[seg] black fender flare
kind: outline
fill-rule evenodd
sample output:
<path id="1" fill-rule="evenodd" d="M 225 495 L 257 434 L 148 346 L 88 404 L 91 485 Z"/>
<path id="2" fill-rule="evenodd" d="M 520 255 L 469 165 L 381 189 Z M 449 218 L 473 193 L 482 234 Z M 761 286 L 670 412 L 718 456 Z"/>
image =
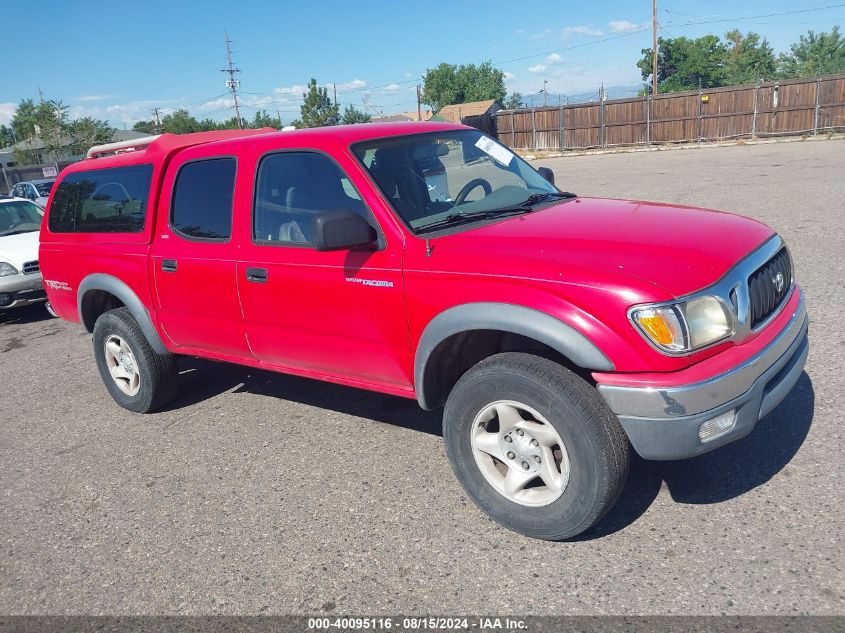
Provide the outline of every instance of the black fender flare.
<path id="1" fill-rule="evenodd" d="M 119 299 L 130 312 L 138 324 L 154 351 L 163 355 L 169 353 L 155 329 L 148 311 L 136 294 L 126 283 L 111 275 L 100 273 L 87 275 L 79 285 L 77 293 L 77 308 L 80 319 L 87 331 L 92 332 L 94 327 L 94 322 L 83 313 L 83 302 L 85 293 L 96 290 L 100 290 L 110 293 Z"/>
<path id="2" fill-rule="evenodd" d="M 434 405 L 428 399 L 425 392 L 425 377 L 430 358 L 437 346 L 452 335 L 471 330 L 497 330 L 525 336 L 551 347 L 580 367 L 603 371 L 612 371 L 614 366 L 607 356 L 591 341 L 575 328 L 555 317 L 534 309 L 513 304 L 493 302 L 478 302 L 458 305 L 442 312 L 432 319 L 425 328 L 418 344 L 414 362 L 414 376 L 418 402 L 423 409 L 430 410 Z"/>

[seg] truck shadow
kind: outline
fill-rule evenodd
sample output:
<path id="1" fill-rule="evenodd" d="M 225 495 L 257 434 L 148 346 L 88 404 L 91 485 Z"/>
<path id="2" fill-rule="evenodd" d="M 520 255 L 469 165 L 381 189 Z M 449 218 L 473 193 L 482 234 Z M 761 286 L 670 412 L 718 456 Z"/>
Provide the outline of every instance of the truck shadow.
<path id="1" fill-rule="evenodd" d="M 179 358 L 180 386 L 180 397 L 163 411 L 178 409 L 197 403 L 225 392 L 247 393 L 295 402 L 360 418 L 370 421 L 394 425 L 438 436 L 442 435 L 442 411 L 427 412 L 421 409 L 415 400 L 371 392 L 350 387 L 226 363 L 190 357 Z"/>
<path id="2" fill-rule="evenodd" d="M 603 537 L 623 529 L 637 520 L 651 506 L 664 484 L 674 502 L 686 504 L 715 504 L 738 497 L 766 483 L 786 466 L 799 450 L 807 436 L 814 417 L 814 390 L 808 375 L 804 372 L 789 395 L 744 438 L 708 453 L 686 460 L 660 462 L 643 460 L 637 456 L 633 458 L 627 485 L 616 505 L 598 524 L 575 540 L 591 540 Z M 790 476 L 788 469 L 783 476 Z"/>
<path id="3" fill-rule="evenodd" d="M 664 484 L 674 502 L 686 504 L 715 504 L 738 497 L 766 483 L 786 466 L 799 450 L 808 434 L 814 416 L 814 390 L 806 371 L 801 376 L 790 394 L 743 439 L 692 459 L 666 462 L 646 461 L 633 454 L 627 484 L 617 503 L 597 525 L 573 540 L 587 541 L 605 537 L 623 529 L 637 521 L 653 503 Z M 230 364 L 183 357 L 180 361 L 180 396 L 167 410 L 179 409 L 226 392 L 247 393 L 295 402 L 360 418 L 365 421 L 388 424 L 438 436 L 442 435 L 442 410 L 422 411 L 416 401 L 338 385 Z"/>
<path id="4" fill-rule="evenodd" d="M 0 325 L 7 324 L 17 324 L 34 323 L 55 318 L 47 311 L 44 301 L 17 308 L 5 309 L 0 309 Z"/>

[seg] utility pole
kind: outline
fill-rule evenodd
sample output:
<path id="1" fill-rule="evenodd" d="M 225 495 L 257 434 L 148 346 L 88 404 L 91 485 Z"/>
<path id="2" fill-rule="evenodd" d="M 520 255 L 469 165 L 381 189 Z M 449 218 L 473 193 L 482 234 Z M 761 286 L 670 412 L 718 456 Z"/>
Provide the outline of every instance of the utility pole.
<path id="1" fill-rule="evenodd" d="M 233 64 L 230 45 L 231 41 L 228 37 L 228 32 L 224 30 L 227 55 L 227 68 L 220 70 L 229 74 L 229 78 L 226 82 L 226 85 L 232 93 L 236 115 L 238 128 L 242 129 L 242 122 L 240 114 L 237 92 L 240 82 L 235 79 L 235 74 L 241 72 L 239 68 L 236 68 Z"/>
<path id="2" fill-rule="evenodd" d="M 417 84 L 416 89 L 417 102 L 418 122 L 422 122 L 421 105 L 421 93 L 420 86 L 421 85 Z"/>
<path id="3" fill-rule="evenodd" d="M 544 96 L 544 106 L 547 106 L 548 104 L 547 80 L 545 78 L 544 81 L 544 86 L 543 90 Z"/>
<path id="4" fill-rule="evenodd" d="M 657 0 L 652 0 L 653 17 L 652 22 L 653 37 L 652 50 L 653 57 L 652 72 L 652 95 L 657 95 L 657 86 L 658 82 L 657 78 L 658 56 L 658 30 L 657 7 Z"/>
<path id="5" fill-rule="evenodd" d="M 334 106 L 336 106 L 338 105 L 337 98 L 337 92 L 336 83 L 333 83 L 334 102 Z"/>
<path id="6" fill-rule="evenodd" d="M 161 119 L 159 113 L 159 108 L 157 107 L 152 109 L 153 116 L 154 128 L 154 132 L 157 134 L 161 133 Z"/>

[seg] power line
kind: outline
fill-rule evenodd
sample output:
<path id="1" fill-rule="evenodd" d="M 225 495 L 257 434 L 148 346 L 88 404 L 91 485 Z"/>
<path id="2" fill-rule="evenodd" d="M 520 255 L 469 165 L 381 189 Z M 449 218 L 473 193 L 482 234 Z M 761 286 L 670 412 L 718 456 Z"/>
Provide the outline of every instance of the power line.
<path id="1" fill-rule="evenodd" d="M 800 14 L 825 10 L 829 9 L 845 7 L 845 3 L 830 5 L 822 7 L 808 8 L 785 12 L 773 13 L 750 16 L 695 21 L 695 20 L 679 23 L 670 22 L 666 25 L 674 28 L 678 27 L 728 22 L 736 22 L 747 21 L 762 18 Z"/>

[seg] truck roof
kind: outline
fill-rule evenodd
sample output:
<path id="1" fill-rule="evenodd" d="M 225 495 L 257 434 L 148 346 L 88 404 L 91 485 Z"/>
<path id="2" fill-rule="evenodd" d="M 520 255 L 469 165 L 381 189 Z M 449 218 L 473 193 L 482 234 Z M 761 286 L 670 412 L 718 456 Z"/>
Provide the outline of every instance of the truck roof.
<path id="1" fill-rule="evenodd" d="M 136 140 L 135 144 L 125 142 L 91 148 L 90 157 L 69 166 L 62 173 L 134 165 L 144 163 L 159 163 L 181 150 L 201 144 L 214 144 L 225 145 L 227 151 L 231 151 L 241 143 L 254 142 L 257 137 L 276 143 L 281 147 L 311 145 L 316 148 L 350 144 L 366 140 L 431 132 L 470 129 L 465 126 L 443 122 L 401 122 L 397 123 L 383 123 L 344 125 L 279 132 L 272 128 L 241 130 L 225 130 L 184 134 L 166 134 Z"/>

